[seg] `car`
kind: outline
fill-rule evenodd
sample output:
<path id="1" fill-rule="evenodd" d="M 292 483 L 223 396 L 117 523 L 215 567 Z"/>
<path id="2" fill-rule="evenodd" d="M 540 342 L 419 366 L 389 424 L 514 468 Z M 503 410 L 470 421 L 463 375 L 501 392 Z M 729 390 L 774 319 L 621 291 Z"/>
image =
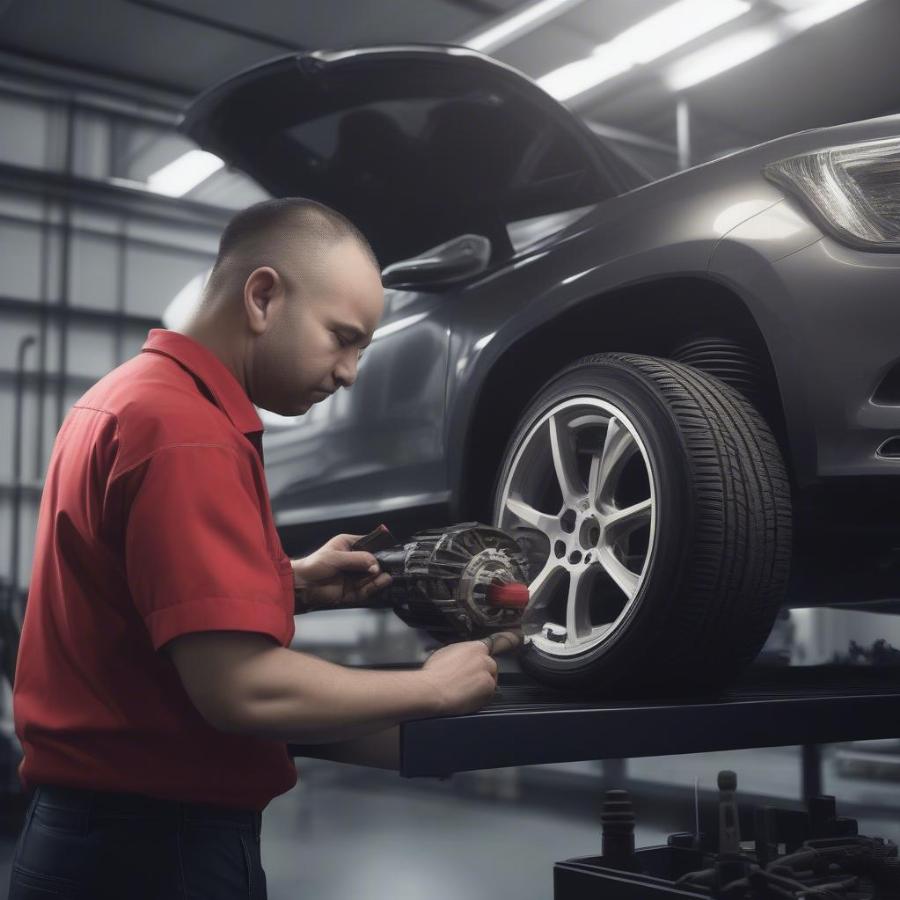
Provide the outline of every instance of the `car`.
<path id="1" fill-rule="evenodd" d="M 204 92 L 186 109 L 181 129 L 274 195 L 311 197 L 343 212 L 367 234 L 383 268 L 385 312 L 351 388 L 266 431 L 267 479 L 281 534 L 357 521 L 392 523 L 404 515 L 428 528 L 468 520 L 492 525 L 513 536 L 527 556 L 530 598 L 523 622 L 522 670 L 564 688 L 680 690 L 724 684 L 757 656 L 780 609 L 897 596 L 900 449 L 900 117 L 892 116 L 794 133 L 652 181 L 523 73 L 468 48 L 448 45 L 403 45 L 291 54 L 257 65 Z"/>

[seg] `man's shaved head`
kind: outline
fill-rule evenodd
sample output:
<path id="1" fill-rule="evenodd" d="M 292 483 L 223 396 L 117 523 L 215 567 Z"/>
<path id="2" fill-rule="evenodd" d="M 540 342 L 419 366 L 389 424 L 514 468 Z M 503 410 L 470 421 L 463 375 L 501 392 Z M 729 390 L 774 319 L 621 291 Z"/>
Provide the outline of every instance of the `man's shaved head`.
<path id="1" fill-rule="evenodd" d="M 218 253 L 204 293 L 204 302 L 208 303 L 214 298 L 240 293 L 249 274 L 259 266 L 271 266 L 300 294 L 304 294 L 305 280 L 314 278 L 318 268 L 317 262 L 323 251 L 336 242 L 349 238 L 356 242 L 380 273 L 380 265 L 368 241 L 359 229 L 339 212 L 309 198 L 289 197 L 262 201 L 239 211 L 227 224 L 220 238 Z"/>
<path id="2" fill-rule="evenodd" d="M 225 363 L 255 405 L 283 416 L 301 415 L 341 387 L 348 388 L 356 381 L 358 360 L 371 341 L 385 306 L 379 263 L 367 240 L 353 223 L 334 210 L 306 197 L 267 200 L 236 213 L 221 236 L 217 259 L 203 292 L 202 301 L 182 332 L 208 348 Z"/>

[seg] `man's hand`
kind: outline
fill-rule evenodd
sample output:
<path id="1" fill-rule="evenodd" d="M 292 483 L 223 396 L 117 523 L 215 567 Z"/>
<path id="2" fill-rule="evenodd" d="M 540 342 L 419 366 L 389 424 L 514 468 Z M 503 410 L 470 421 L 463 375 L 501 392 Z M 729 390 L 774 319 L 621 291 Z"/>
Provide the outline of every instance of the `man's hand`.
<path id="1" fill-rule="evenodd" d="M 493 655 L 514 650 L 522 645 L 522 634 L 520 629 L 494 633 L 490 638 L 454 643 L 440 648 L 432 653 L 425 662 L 421 670 L 422 674 L 429 682 L 437 702 L 439 715 L 461 715 L 473 712 L 489 702 L 496 689 L 498 677 L 498 666 Z"/>
<path id="2" fill-rule="evenodd" d="M 364 607 L 374 594 L 391 584 L 393 580 L 390 574 L 380 571 L 376 557 L 367 551 L 351 551 L 350 546 L 364 535 L 355 534 L 339 534 L 331 539 L 319 549 L 306 557 L 290 560 L 294 574 L 295 614 L 322 609 L 332 609 Z M 374 564 L 376 571 L 369 571 Z"/>

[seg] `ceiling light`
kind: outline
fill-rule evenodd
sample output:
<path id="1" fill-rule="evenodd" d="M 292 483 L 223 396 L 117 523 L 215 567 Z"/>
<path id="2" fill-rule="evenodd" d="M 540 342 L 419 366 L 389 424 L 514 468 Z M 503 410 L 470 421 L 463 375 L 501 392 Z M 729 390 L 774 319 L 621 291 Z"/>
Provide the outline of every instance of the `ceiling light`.
<path id="1" fill-rule="evenodd" d="M 748 11 L 751 4 L 746 0 L 680 0 L 627 29 L 608 42 L 597 46 L 590 57 L 570 63 L 550 72 L 536 82 L 558 100 L 566 100 L 629 69 L 634 65 L 646 63 L 664 55 Z"/>
<path id="2" fill-rule="evenodd" d="M 630 56 L 638 63 L 647 63 L 685 44 L 748 11 L 751 4 L 745 0 L 680 0 L 622 32 L 609 43 Z M 602 45 L 593 52 L 598 53 L 602 51 Z"/>
<path id="3" fill-rule="evenodd" d="M 733 36 L 695 53 L 673 66 L 666 75 L 666 83 L 673 92 L 683 90 L 740 64 L 766 51 L 780 42 L 778 29 L 771 27 L 759 27 Z"/>
<path id="4" fill-rule="evenodd" d="M 680 91 L 715 76 L 767 51 L 811 27 L 866 1 L 862 0 L 804 0 L 779 0 L 782 6 L 790 5 L 793 11 L 768 25 L 750 29 L 715 43 L 675 63 L 664 76 L 670 90 Z"/>
<path id="5" fill-rule="evenodd" d="M 216 171 L 224 166 L 224 162 L 218 157 L 205 151 L 195 149 L 187 152 L 148 177 L 147 184 L 150 190 L 170 196 L 182 196 L 194 188 Z"/>
<path id="6" fill-rule="evenodd" d="M 517 12 L 501 19 L 495 24 L 460 42 L 465 46 L 486 53 L 490 52 L 528 33 L 548 21 L 560 15 L 584 0 L 540 0 Z"/>
<path id="7" fill-rule="evenodd" d="M 821 23 L 865 2 L 865 0 L 822 0 L 816 3 L 811 3 L 785 17 L 785 23 L 795 33 Z"/>
<path id="8" fill-rule="evenodd" d="M 787 11 L 792 11 L 817 5 L 823 2 L 823 0 L 774 0 L 776 5 Z"/>
<path id="9" fill-rule="evenodd" d="M 626 71 L 632 67 L 633 63 L 631 59 L 621 57 L 611 52 L 606 54 L 593 56 L 573 62 L 552 71 L 538 80 L 538 85 L 558 100 L 563 101 L 577 95 L 598 84 Z"/>

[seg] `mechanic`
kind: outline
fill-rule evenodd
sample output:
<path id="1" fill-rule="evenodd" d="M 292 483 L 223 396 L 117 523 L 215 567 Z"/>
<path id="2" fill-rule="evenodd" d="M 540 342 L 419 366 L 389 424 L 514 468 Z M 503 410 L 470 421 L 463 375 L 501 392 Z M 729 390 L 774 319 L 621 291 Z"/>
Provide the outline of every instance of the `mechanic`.
<path id="1" fill-rule="evenodd" d="M 104 376 L 71 407 L 56 437 L 41 498 L 31 579 L 14 682 L 14 726 L 24 751 L 19 778 L 31 796 L 12 865 L 9 896 L 15 900 L 55 894 L 102 898 L 265 898 L 266 882 L 260 855 L 261 810 L 297 783 L 297 772 L 286 743 L 318 744 L 331 758 L 398 769 L 399 723 L 407 719 L 474 711 L 490 700 L 497 683 L 495 653 L 518 646 L 519 633 L 453 644 L 435 651 L 419 669 L 385 671 L 348 668 L 290 649 L 295 615 L 306 610 L 364 605 L 392 581 L 371 553 L 349 549 L 361 535 L 341 533 L 308 556 L 292 560 L 284 553 L 269 506 L 257 406 L 283 416 L 301 415 L 330 392 L 354 385 L 359 357 L 384 313 L 380 266 L 364 235 L 340 213 L 308 199 L 287 198 L 260 202 L 236 214 L 226 227 L 198 308 L 183 330 L 151 329 L 140 353 Z"/>

